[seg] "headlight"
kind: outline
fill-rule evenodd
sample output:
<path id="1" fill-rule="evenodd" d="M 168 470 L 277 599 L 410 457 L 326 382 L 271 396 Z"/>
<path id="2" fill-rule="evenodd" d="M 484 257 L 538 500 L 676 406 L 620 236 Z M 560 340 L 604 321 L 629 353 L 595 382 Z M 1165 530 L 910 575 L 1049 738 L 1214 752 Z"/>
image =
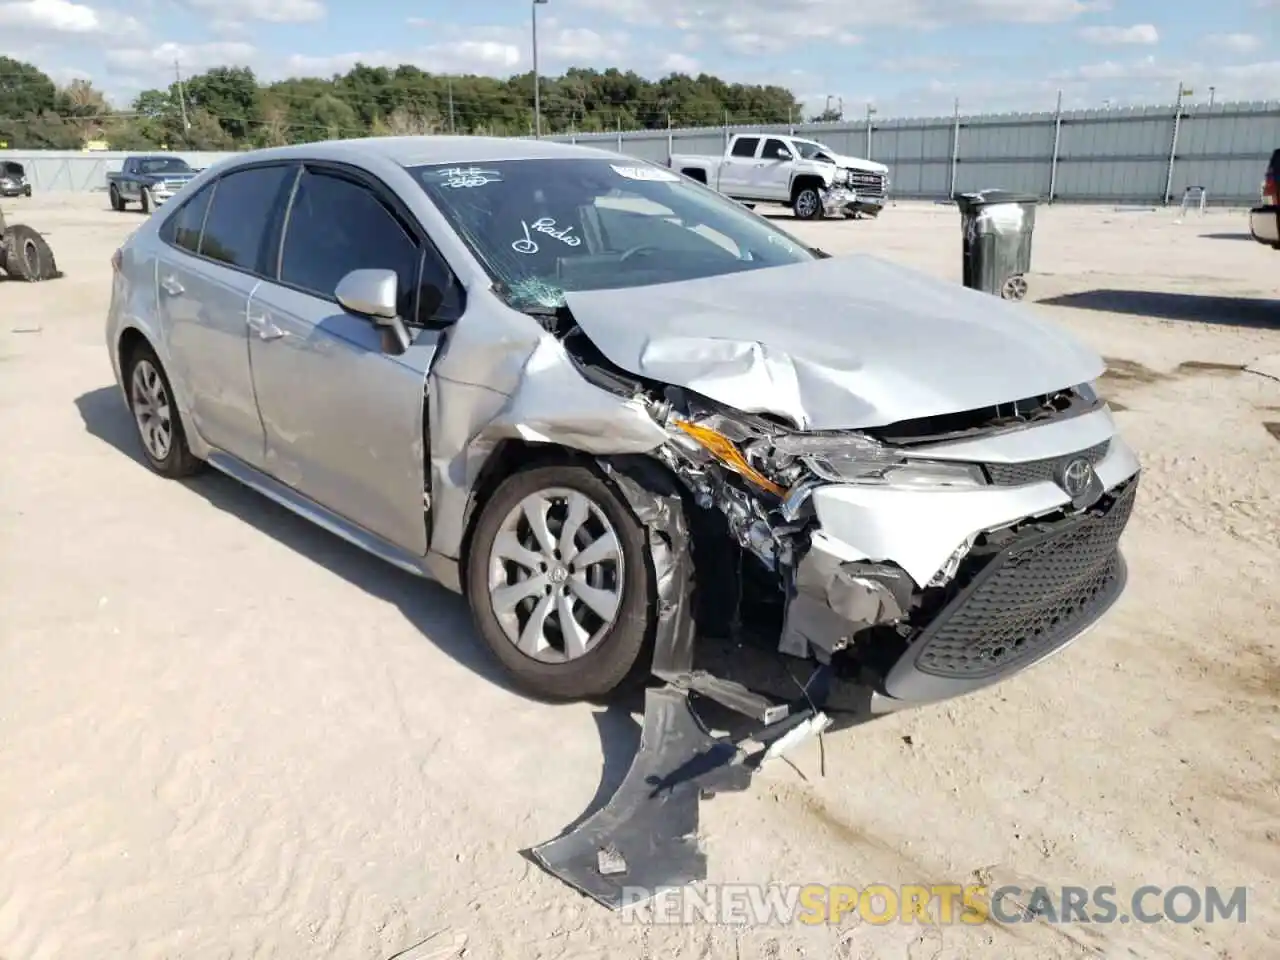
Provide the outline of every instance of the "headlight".
<path id="1" fill-rule="evenodd" d="M 917 488 L 977 488 L 988 484 L 980 466 L 976 464 L 908 458 L 897 451 L 861 434 L 817 435 L 794 433 L 775 436 L 756 425 L 738 422 L 736 418 L 721 413 L 710 418 L 713 425 L 676 419 L 673 424 L 683 435 L 683 444 L 702 452 L 762 490 L 782 498 L 806 474 L 828 482 Z"/>
<path id="2" fill-rule="evenodd" d="M 976 464 L 908 458 L 868 437 L 855 434 L 835 437 L 796 434 L 780 438 L 774 444 L 774 453 L 798 458 L 818 477 L 832 482 L 915 487 L 979 487 L 987 485 L 981 467 Z"/>

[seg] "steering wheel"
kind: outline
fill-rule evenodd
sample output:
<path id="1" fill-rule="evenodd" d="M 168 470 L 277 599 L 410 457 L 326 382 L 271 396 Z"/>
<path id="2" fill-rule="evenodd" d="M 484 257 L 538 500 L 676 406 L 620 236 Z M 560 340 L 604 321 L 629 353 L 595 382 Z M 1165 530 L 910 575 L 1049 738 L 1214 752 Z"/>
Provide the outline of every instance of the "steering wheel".
<path id="1" fill-rule="evenodd" d="M 619 259 L 619 263 L 625 263 L 634 256 L 637 256 L 646 251 L 653 253 L 662 253 L 661 248 L 650 244 L 639 244 L 628 249 L 622 253 Z"/>

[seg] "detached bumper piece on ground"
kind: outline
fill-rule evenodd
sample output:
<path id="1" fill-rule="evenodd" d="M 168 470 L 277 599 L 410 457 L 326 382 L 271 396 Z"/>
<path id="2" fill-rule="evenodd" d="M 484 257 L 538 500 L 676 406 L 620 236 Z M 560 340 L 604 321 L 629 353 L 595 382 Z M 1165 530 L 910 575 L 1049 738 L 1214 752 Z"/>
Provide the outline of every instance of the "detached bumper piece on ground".
<path id="1" fill-rule="evenodd" d="M 695 624 L 691 612 L 693 581 L 688 532 L 678 493 L 645 486 L 642 476 L 602 463 L 649 532 L 659 590 L 660 615 L 652 673 L 666 685 L 647 690 L 641 744 L 623 783 L 606 805 L 571 831 L 530 851 L 544 869 L 615 911 L 706 878 L 706 856 L 698 844 L 699 801 L 721 791 L 743 791 L 762 764 L 830 727 L 829 710 L 856 723 L 895 709 L 897 704 L 934 702 L 977 690 L 1050 655 L 1095 623 L 1118 598 L 1128 576 L 1118 543 L 1131 513 L 1138 483 L 1135 477 L 1099 498 L 1084 513 L 1010 529 L 975 559 L 972 578 L 880 675 L 848 682 L 832 663 L 816 666 L 790 700 L 772 698 L 694 667 Z M 711 736 L 693 708 L 692 696 L 705 698 L 753 720 L 758 728 L 742 739 Z"/>
<path id="2" fill-rule="evenodd" d="M 51 249 L 40 233 L 30 226 L 19 224 L 7 226 L 2 212 L 0 212 L 0 272 L 12 279 L 33 282 L 60 278 L 62 274 L 57 268 L 55 259 Z"/>

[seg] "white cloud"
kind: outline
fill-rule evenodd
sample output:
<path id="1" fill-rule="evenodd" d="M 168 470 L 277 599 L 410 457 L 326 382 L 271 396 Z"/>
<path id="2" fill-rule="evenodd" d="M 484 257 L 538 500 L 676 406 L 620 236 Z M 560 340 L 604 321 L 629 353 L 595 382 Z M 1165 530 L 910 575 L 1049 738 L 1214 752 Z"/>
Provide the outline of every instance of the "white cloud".
<path id="1" fill-rule="evenodd" d="M 325 4 L 318 0 L 248 0 L 184 0 L 184 4 L 195 12 L 213 17 L 216 22 L 226 24 L 242 24 L 249 21 L 258 21 L 272 23 L 300 23 L 317 21 L 324 18 L 327 12 Z"/>
<path id="2" fill-rule="evenodd" d="M 862 0 L 568 0 L 579 7 L 596 10 L 636 26 L 693 30 L 722 42 L 728 50 L 742 54 L 772 53 L 797 47 L 809 42 L 855 43 L 860 29 L 878 26 L 938 27 L 950 24 L 982 22 L 1035 23 L 1065 23 L 1083 14 L 1109 8 L 1108 0 Z"/>
<path id="3" fill-rule="evenodd" d="M 1128 27 L 1118 26 L 1088 26 L 1079 30 L 1079 36 L 1088 42 L 1101 45 L 1156 45 L 1159 41 L 1159 32 L 1153 24 L 1136 24 Z"/>
<path id="4" fill-rule="evenodd" d="M 199 44 L 163 43 L 153 47 L 130 47 L 108 50 L 104 54 L 108 66 L 116 72 L 128 74 L 144 82 L 153 82 L 166 87 L 171 80 L 176 61 L 183 73 L 188 75 L 201 72 L 216 66 L 251 66 L 257 58 L 257 48 L 245 42 L 226 41 Z"/>
<path id="5" fill-rule="evenodd" d="M 1214 34 L 1207 37 L 1208 42 L 1214 46 L 1235 53 L 1248 53 L 1253 52 L 1261 48 L 1262 42 L 1261 38 L 1253 34 L 1241 33 L 1230 33 L 1228 34 Z"/>
<path id="6" fill-rule="evenodd" d="M 700 68 L 699 62 L 694 58 L 682 53 L 671 53 L 666 56 L 662 62 L 663 71 L 669 73 L 674 72 L 695 75 L 699 72 Z"/>
<path id="7" fill-rule="evenodd" d="M 0 2 L 0 30 L 9 39 L 19 34 L 74 36 L 89 36 L 106 34 L 141 33 L 145 30 L 141 23 L 131 17 L 65 0 L 16 0 L 16 2 Z"/>

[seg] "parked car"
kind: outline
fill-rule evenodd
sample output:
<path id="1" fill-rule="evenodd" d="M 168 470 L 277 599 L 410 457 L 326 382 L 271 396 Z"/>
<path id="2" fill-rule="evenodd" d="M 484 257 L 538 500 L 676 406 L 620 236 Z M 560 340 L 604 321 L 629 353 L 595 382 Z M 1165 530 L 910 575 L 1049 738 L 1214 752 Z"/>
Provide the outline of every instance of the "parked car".
<path id="1" fill-rule="evenodd" d="M 112 209 L 122 212 L 130 202 L 139 202 L 142 212 L 146 213 L 170 199 L 199 172 L 191 167 L 183 158 L 169 155 L 148 155 L 144 156 L 129 156 L 124 160 L 121 171 L 107 173 L 107 183 Z"/>
<path id="2" fill-rule="evenodd" d="M 1092 384 L 1105 370 L 1100 357 L 1034 311 L 869 256 L 827 257 L 733 201 L 664 167 L 594 149 L 536 140 L 416 137 L 311 143 L 239 154 L 205 171 L 116 251 L 105 343 L 149 467 L 177 479 L 210 465 L 375 555 L 466 594 L 482 641 L 521 688 L 547 698 L 604 696 L 635 674 L 689 677 L 696 636 L 723 635 L 748 603 L 764 657 L 831 668 L 870 686 L 876 711 L 943 699 L 993 683 L 1057 650 L 1093 624 L 1121 594 L 1127 575 L 1118 544 L 1134 502 L 1139 464 Z"/>
<path id="3" fill-rule="evenodd" d="M 1250 227 L 1253 238 L 1258 242 L 1280 250 L 1280 149 L 1276 149 L 1272 156 L 1264 176 L 1261 192 L 1261 205 L 1250 210 Z"/>
<path id="4" fill-rule="evenodd" d="M 771 202 L 789 206 L 800 219 L 815 219 L 842 214 L 877 216 L 885 204 L 889 185 L 888 166 L 873 161 L 841 155 L 818 142 L 792 136 L 743 134 L 731 137 L 723 157 L 671 154 L 668 166 L 735 199 L 750 202 Z"/>
<path id="5" fill-rule="evenodd" d="M 5 160 L 0 162 L 0 197 L 11 198 L 24 196 L 29 198 L 32 194 L 32 187 L 27 178 L 23 164 L 15 161 Z"/>

